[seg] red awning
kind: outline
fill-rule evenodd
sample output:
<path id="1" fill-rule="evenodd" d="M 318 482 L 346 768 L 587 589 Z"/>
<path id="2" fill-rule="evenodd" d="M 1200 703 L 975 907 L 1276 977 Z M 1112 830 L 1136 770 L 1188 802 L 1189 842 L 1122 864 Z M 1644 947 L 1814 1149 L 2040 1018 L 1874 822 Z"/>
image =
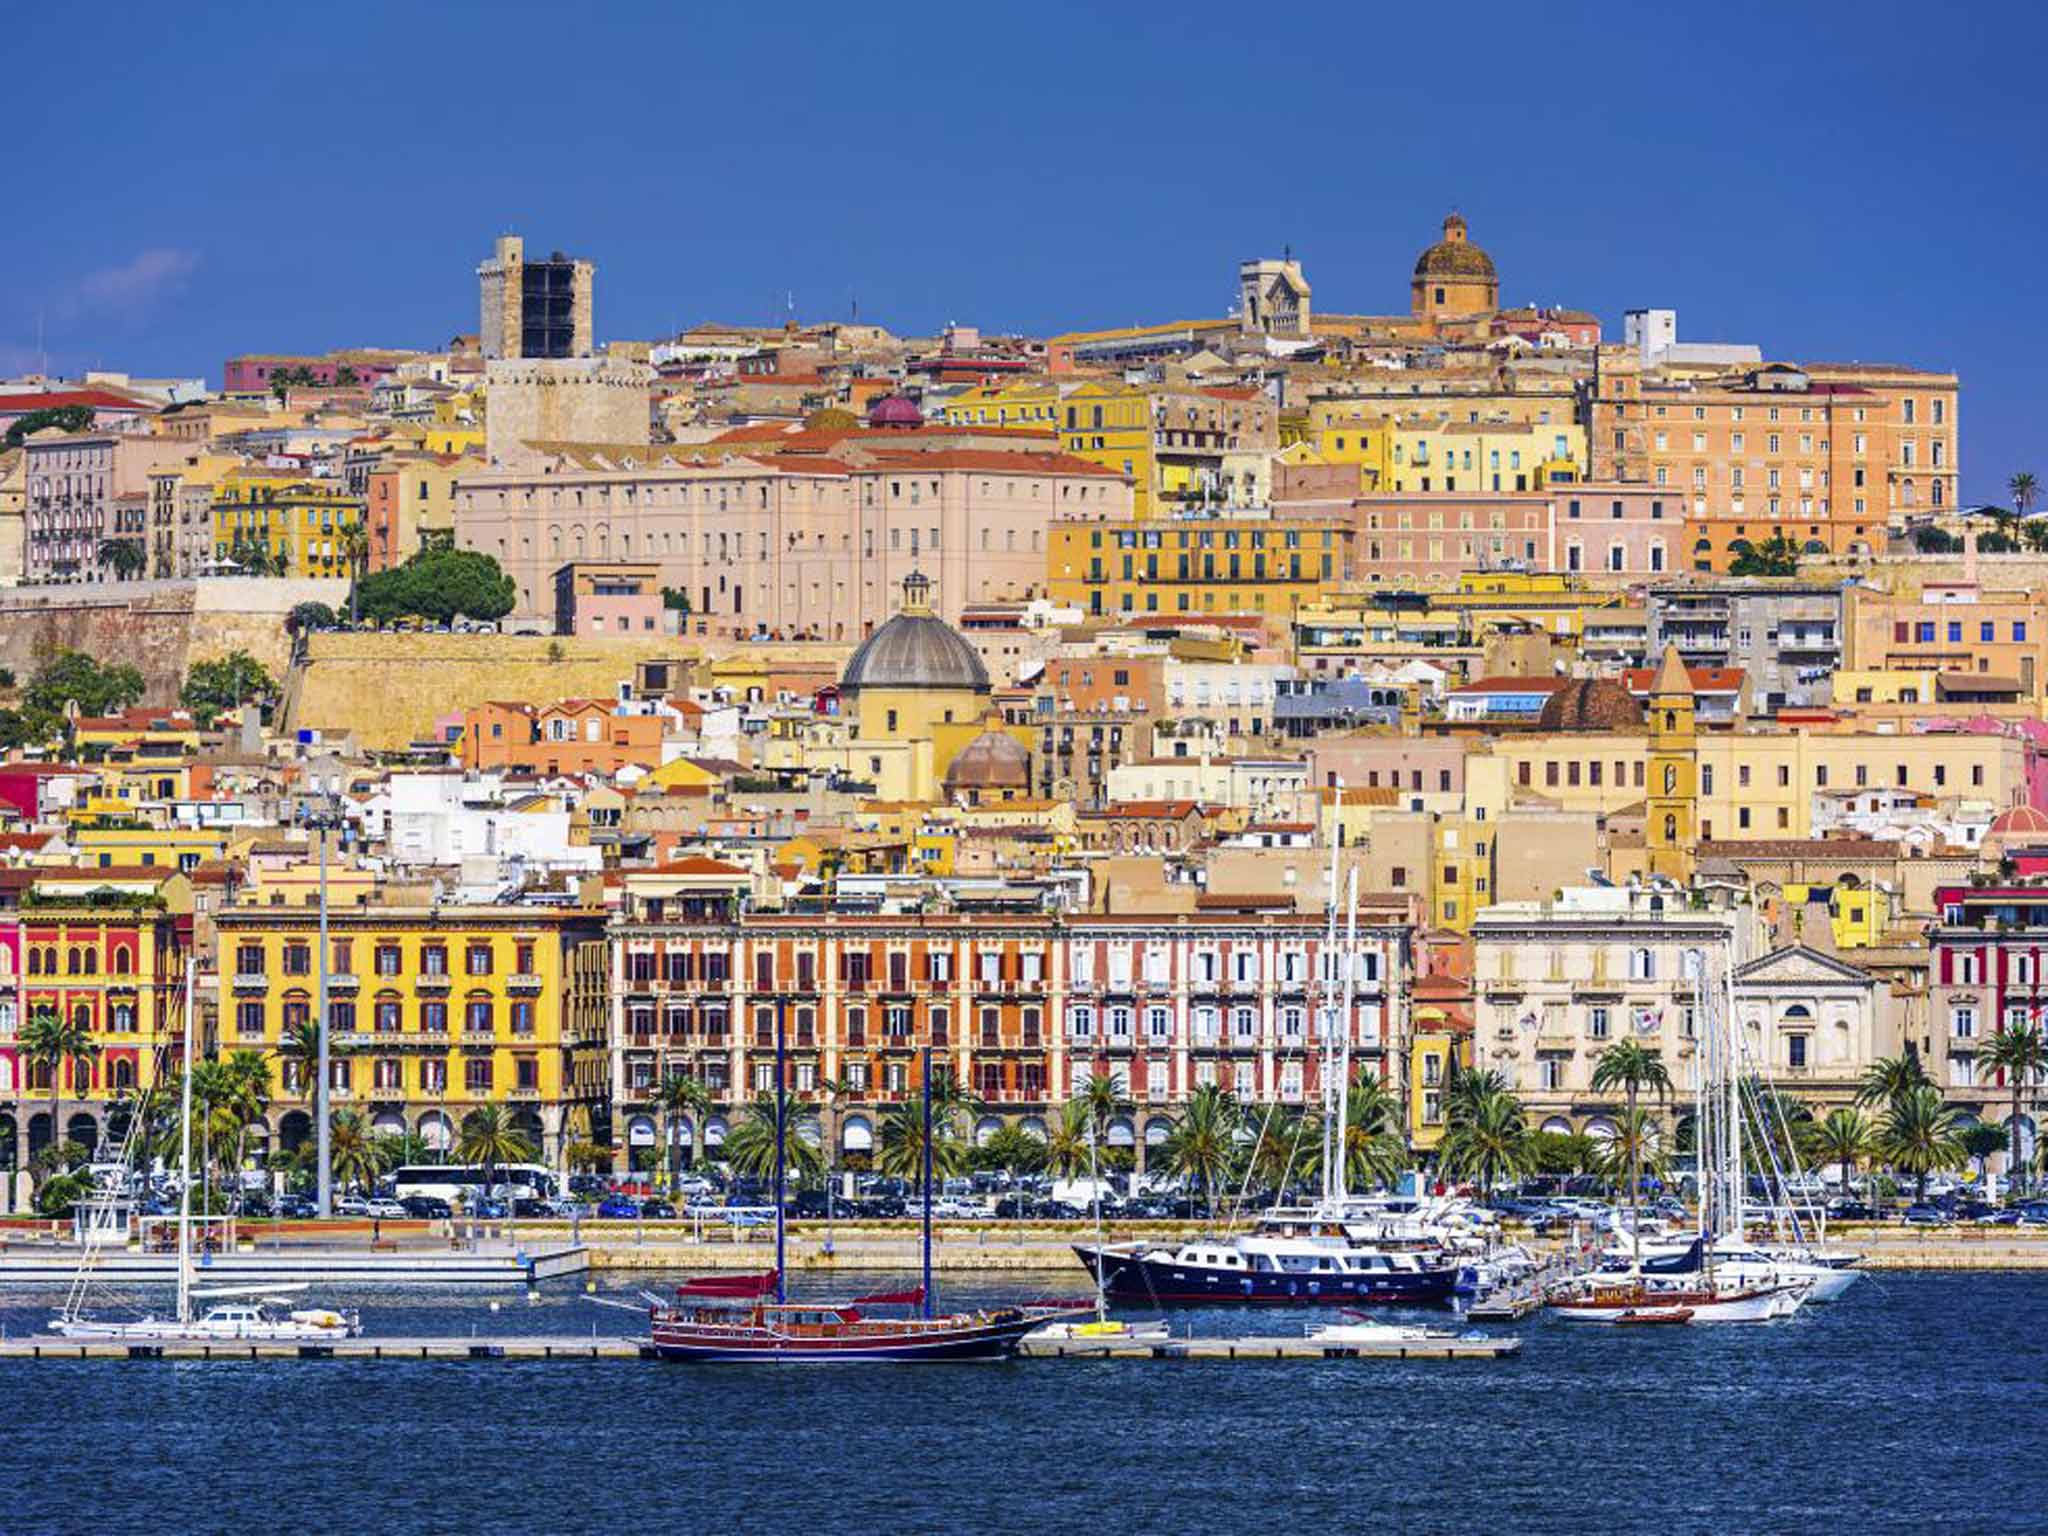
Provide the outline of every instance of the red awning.
<path id="1" fill-rule="evenodd" d="M 677 1287 L 678 1296 L 752 1299 L 771 1294 L 775 1288 L 779 1272 L 771 1269 L 761 1272 L 717 1275 L 691 1278 Z"/>

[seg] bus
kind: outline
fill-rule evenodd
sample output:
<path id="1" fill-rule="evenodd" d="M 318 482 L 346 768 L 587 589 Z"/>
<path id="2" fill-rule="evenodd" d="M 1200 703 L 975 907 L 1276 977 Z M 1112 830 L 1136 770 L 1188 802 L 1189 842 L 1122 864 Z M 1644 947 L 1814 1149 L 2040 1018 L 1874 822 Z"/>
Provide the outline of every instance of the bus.
<path id="1" fill-rule="evenodd" d="M 400 1166 L 387 1175 L 392 1197 L 401 1200 L 413 1196 L 437 1197 L 452 1204 L 473 1203 L 484 1195 L 484 1169 L 482 1165 L 438 1164 Z M 550 1200 L 558 1196 L 560 1180 L 552 1169 L 536 1163 L 498 1164 L 492 1171 L 493 1182 L 490 1193 L 499 1197 L 532 1197 Z"/>

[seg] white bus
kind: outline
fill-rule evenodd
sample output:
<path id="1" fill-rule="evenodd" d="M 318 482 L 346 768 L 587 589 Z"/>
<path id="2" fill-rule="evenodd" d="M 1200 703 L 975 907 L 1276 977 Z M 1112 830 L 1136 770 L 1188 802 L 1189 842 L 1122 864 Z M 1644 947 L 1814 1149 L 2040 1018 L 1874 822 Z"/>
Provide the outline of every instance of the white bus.
<path id="1" fill-rule="evenodd" d="M 387 1176 L 393 1198 L 402 1200 L 412 1196 L 436 1197 L 451 1203 L 473 1203 L 484 1195 L 485 1169 L 479 1164 L 402 1165 Z M 560 1181 L 555 1172 L 542 1164 L 498 1164 L 492 1171 L 491 1194 L 499 1198 L 530 1196 L 549 1200 L 558 1196 Z"/>

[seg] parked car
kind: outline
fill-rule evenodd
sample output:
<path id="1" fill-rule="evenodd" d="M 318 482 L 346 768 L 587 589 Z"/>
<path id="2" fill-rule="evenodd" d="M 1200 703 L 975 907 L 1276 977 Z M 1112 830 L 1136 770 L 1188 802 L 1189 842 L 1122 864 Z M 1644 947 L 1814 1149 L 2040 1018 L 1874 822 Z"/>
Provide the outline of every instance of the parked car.
<path id="1" fill-rule="evenodd" d="M 439 1197 L 415 1194 L 398 1202 L 408 1217 L 419 1220 L 450 1219 L 453 1215 L 453 1209 L 449 1202 Z"/>
<path id="2" fill-rule="evenodd" d="M 932 1201 L 932 1214 L 934 1219 L 963 1220 L 973 1220 L 985 1218 L 986 1212 L 980 1200 L 962 1196 L 943 1196 Z"/>
<path id="3" fill-rule="evenodd" d="M 639 1213 L 643 1218 L 650 1219 L 672 1220 L 677 1218 L 677 1208 L 667 1200 L 655 1198 L 640 1202 Z"/>
<path id="4" fill-rule="evenodd" d="M 336 1216 L 364 1217 L 369 1214 L 368 1201 L 360 1196 L 347 1195 L 335 1198 L 331 1204 Z"/>
<path id="5" fill-rule="evenodd" d="M 308 1196 L 287 1193 L 278 1198 L 275 1209 L 278 1219 L 314 1219 L 317 1215 L 317 1203 Z"/>
<path id="6" fill-rule="evenodd" d="M 505 1220 L 510 1214 L 509 1208 L 504 1200 L 493 1196 L 472 1201 L 468 1208 L 468 1215 L 481 1220 Z"/>
<path id="7" fill-rule="evenodd" d="M 586 1219 L 591 1215 L 592 1207 L 585 1201 L 564 1198 L 545 1202 L 548 1215 L 558 1219 L 575 1220 Z"/>
<path id="8" fill-rule="evenodd" d="M 1880 1221 L 1888 1219 L 1888 1211 L 1862 1201 L 1837 1198 L 1829 1202 L 1825 1210 L 1830 1219 L 1843 1222 Z"/>
<path id="9" fill-rule="evenodd" d="M 600 1174 L 585 1172 L 571 1175 L 566 1185 L 570 1193 L 600 1198 L 609 1193 L 610 1187 L 607 1180 Z"/>
<path id="10" fill-rule="evenodd" d="M 800 1192 L 788 1203 L 787 1212 L 790 1217 L 800 1219 L 823 1219 L 830 1215 L 849 1215 L 854 1208 L 850 1207 L 843 1201 L 828 1202 L 825 1192 L 818 1190 L 805 1190 Z"/>
<path id="11" fill-rule="evenodd" d="M 1948 1210 L 1931 1202 L 1911 1204 L 1903 1213 L 1902 1220 L 1909 1225 L 1931 1226 L 1948 1224 L 1954 1219 Z"/>
<path id="12" fill-rule="evenodd" d="M 405 1219 L 410 1215 L 403 1203 L 393 1199 L 380 1197 L 366 1201 L 364 1214 L 374 1219 Z"/>
<path id="13" fill-rule="evenodd" d="M 512 1203 L 512 1214 L 516 1219 L 542 1219 L 550 1217 L 554 1214 L 549 1201 L 531 1195 L 515 1197 Z"/>
<path id="14" fill-rule="evenodd" d="M 597 1218 L 609 1220 L 637 1220 L 641 1212 L 638 1203 L 630 1197 L 620 1194 L 609 1194 L 598 1204 L 596 1212 Z"/>

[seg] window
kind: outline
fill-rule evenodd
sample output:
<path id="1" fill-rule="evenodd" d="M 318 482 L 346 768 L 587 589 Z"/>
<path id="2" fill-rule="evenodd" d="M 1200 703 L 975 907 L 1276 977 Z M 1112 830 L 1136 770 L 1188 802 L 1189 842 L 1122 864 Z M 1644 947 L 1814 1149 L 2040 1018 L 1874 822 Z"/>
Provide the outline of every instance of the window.
<path id="1" fill-rule="evenodd" d="M 1546 1057 L 1540 1061 L 1540 1079 L 1542 1088 L 1551 1091 L 1563 1089 L 1563 1061 L 1554 1057 Z"/>
<path id="2" fill-rule="evenodd" d="M 1951 1018 L 1952 1033 L 1956 1038 L 1965 1039 L 1974 1038 L 1976 1033 L 1976 1009 L 1971 1006 L 1958 1006 L 1952 1009 Z"/>
<path id="3" fill-rule="evenodd" d="M 492 974 L 493 958 L 493 948 L 488 942 L 473 942 L 466 946 L 466 974 L 473 976 L 485 976 Z"/>
<path id="4" fill-rule="evenodd" d="M 1588 1026 L 1588 1034 L 1591 1039 L 1602 1040 L 1609 1038 L 1609 1010 L 1605 1005 L 1591 1007 L 1589 1011 Z"/>
<path id="5" fill-rule="evenodd" d="M 1804 1069 L 1807 1064 L 1808 1037 L 1803 1034 L 1793 1034 L 1786 1037 L 1788 1066 L 1794 1069 Z"/>

